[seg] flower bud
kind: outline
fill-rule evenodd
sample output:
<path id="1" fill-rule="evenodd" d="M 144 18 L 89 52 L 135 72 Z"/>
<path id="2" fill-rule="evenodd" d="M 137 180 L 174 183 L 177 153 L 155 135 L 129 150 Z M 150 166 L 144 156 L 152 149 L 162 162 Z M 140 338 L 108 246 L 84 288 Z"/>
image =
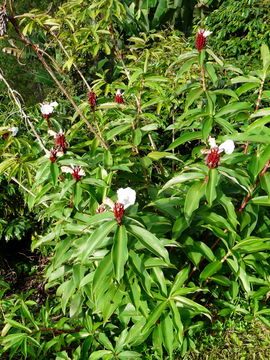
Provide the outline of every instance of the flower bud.
<path id="1" fill-rule="evenodd" d="M 95 110 L 96 104 L 96 95 L 93 90 L 91 90 L 88 95 L 88 103 L 89 103 L 92 110 L 93 111 Z"/>

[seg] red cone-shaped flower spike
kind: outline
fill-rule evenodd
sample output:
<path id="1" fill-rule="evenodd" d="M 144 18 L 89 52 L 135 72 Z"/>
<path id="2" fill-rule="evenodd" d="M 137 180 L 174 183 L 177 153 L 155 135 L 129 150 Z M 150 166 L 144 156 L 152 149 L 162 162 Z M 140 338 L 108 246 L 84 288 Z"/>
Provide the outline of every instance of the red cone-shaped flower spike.
<path id="1" fill-rule="evenodd" d="M 56 134 L 56 136 L 55 143 L 59 150 L 60 151 L 64 153 L 66 153 L 67 149 L 67 146 L 65 136 L 63 133 L 60 132 Z"/>
<path id="2" fill-rule="evenodd" d="M 219 165 L 220 159 L 219 147 L 215 147 L 211 149 L 209 154 L 207 155 L 206 160 L 206 165 L 210 168 L 215 168 Z"/>
<path id="3" fill-rule="evenodd" d="M 115 95 L 115 102 L 121 104 L 123 104 L 124 103 L 123 96 L 120 90 L 117 90 L 117 91 Z"/>
<path id="4" fill-rule="evenodd" d="M 114 211 L 114 215 L 119 225 L 123 224 L 122 223 L 122 219 L 124 215 L 125 210 L 124 209 L 124 205 L 120 203 L 115 203 L 113 210 Z"/>
<path id="5" fill-rule="evenodd" d="M 96 95 L 93 90 L 91 90 L 88 95 L 88 103 L 89 103 L 92 110 L 95 110 L 96 104 Z"/>
<path id="6" fill-rule="evenodd" d="M 210 31 L 201 29 L 198 29 L 198 33 L 196 39 L 196 44 L 195 44 L 198 51 L 199 51 L 203 50 L 206 45 L 207 41 L 207 37 L 212 33 Z"/>

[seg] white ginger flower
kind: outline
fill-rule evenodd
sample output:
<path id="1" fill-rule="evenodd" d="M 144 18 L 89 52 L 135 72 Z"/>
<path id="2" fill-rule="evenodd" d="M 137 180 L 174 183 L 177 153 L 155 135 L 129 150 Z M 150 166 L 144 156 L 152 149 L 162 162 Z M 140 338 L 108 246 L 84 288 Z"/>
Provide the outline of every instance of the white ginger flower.
<path id="1" fill-rule="evenodd" d="M 136 199 L 136 192 L 132 189 L 128 187 L 126 188 L 121 188 L 117 190 L 117 194 L 118 198 L 117 202 L 123 204 L 125 209 L 130 206 L 134 204 Z"/>
<path id="2" fill-rule="evenodd" d="M 42 103 L 41 106 L 41 112 L 43 115 L 47 115 L 47 116 L 52 114 L 54 110 L 55 107 L 59 105 L 58 104 L 57 102 L 52 102 L 50 103 Z"/>
<path id="3" fill-rule="evenodd" d="M 12 136 L 16 136 L 18 132 L 19 128 L 18 130 L 18 127 L 12 127 L 10 128 L 9 129 L 9 130 Z"/>
<path id="4" fill-rule="evenodd" d="M 209 136 L 208 138 L 208 142 L 210 146 L 211 149 L 216 148 L 218 148 L 218 153 L 225 152 L 225 154 L 232 154 L 235 148 L 235 145 L 233 140 L 229 139 L 225 141 L 218 146 L 217 146 L 215 138 L 213 138 Z M 210 150 L 206 151 L 202 151 L 205 153 L 210 153 Z"/>
<path id="5" fill-rule="evenodd" d="M 233 153 L 233 152 L 235 148 L 235 146 L 233 140 L 227 139 L 229 140 L 224 141 L 219 147 L 219 152 L 225 151 L 224 152 L 226 153 L 224 154 L 229 154 Z"/>

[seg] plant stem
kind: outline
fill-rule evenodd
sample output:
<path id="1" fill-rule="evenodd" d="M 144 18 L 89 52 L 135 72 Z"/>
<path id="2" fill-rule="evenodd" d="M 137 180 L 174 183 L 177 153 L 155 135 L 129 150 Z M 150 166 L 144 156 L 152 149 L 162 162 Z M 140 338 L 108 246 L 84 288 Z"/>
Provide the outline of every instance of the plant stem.
<path id="1" fill-rule="evenodd" d="M 87 125 L 89 129 L 98 139 L 102 145 L 105 149 L 109 149 L 107 145 L 102 138 L 95 130 L 93 127 L 86 118 L 80 109 L 74 101 L 71 96 L 57 78 L 53 70 L 46 61 L 40 50 L 38 46 L 32 43 L 29 39 L 24 36 L 19 27 L 15 18 L 13 17 L 9 17 L 10 22 L 11 22 L 20 38 L 20 40 L 26 44 L 26 45 L 30 46 L 37 56 L 39 60 L 50 75 L 58 87 L 61 91 L 63 93 L 80 116 Z"/>
<path id="2" fill-rule="evenodd" d="M 257 177 L 257 178 L 250 192 L 250 193 L 247 194 L 240 208 L 239 207 L 239 212 L 242 212 L 244 210 L 252 196 L 252 194 L 256 188 L 259 182 L 259 177 Z M 265 174 L 267 170 L 270 165 L 270 160 L 268 160 L 265 165 L 261 172 L 260 171 L 260 175 L 264 175 Z"/>
<path id="3" fill-rule="evenodd" d="M 16 95 L 14 94 L 19 94 L 14 90 L 13 90 L 5 78 L 4 78 L 2 69 L 0 67 L 0 80 L 2 80 L 5 84 L 8 89 L 9 93 L 14 101 L 14 102 L 18 108 L 22 118 L 30 127 L 38 141 L 41 147 L 45 152 L 46 153 L 47 151 L 40 137 L 36 131 L 35 127 L 26 114 L 22 108 L 20 101 Z"/>

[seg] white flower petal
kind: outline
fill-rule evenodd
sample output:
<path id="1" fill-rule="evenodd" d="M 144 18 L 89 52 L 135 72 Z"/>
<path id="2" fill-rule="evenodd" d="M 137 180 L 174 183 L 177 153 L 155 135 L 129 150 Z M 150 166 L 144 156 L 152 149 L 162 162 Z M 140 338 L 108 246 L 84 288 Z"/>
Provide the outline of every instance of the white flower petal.
<path id="1" fill-rule="evenodd" d="M 53 111 L 54 110 L 52 106 L 50 104 L 44 103 L 45 104 L 41 104 L 41 113 L 44 115 L 50 115 Z"/>
<path id="2" fill-rule="evenodd" d="M 114 203 L 110 198 L 106 197 L 105 197 L 103 201 L 103 204 L 109 206 L 111 209 L 112 211 L 114 208 Z"/>
<path id="3" fill-rule="evenodd" d="M 74 172 L 72 168 L 67 166 L 62 166 L 61 168 L 62 172 L 67 173 L 73 174 L 72 173 Z"/>
<path id="4" fill-rule="evenodd" d="M 82 169 L 80 169 L 78 173 L 78 175 L 83 176 L 85 176 L 85 171 Z"/>
<path id="5" fill-rule="evenodd" d="M 48 134 L 54 137 L 55 139 L 57 134 L 56 132 L 52 130 L 48 130 Z"/>
<path id="6" fill-rule="evenodd" d="M 48 150 L 46 150 L 45 157 L 50 158 L 51 156 L 51 152 Z"/>
<path id="7" fill-rule="evenodd" d="M 233 140 L 231 140 L 229 139 L 222 143 L 219 147 L 219 152 L 220 152 L 224 151 L 226 154 L 230 154 L 234 151 L 235 147 Z"/>
<path id="8" fill-rule="evenodd" d="M 59 151 L 57 151 L 56 156 L 57 157 L 61 157 L 65 154 L 63 152 Z"/>
<path id="9" fill-rule="evenodd" d="M 10 131 L 12 136 L 16 136 L 18 132 L 19 128 L 18 130 L 18 127 L 12 127 L 8 130 Z"/>
<path id="10" fill-rule="evenodd" d="M 53 108 L 58 106 L 58 104 L 55 100 L 53 103 L 52 101 L 49 105 L 53 107 Z"/>
<path id="11" fill-rule="evenodd" d="M 132 189 L 128 187 L 129 188 L 121 188 L 117 190 L 117 194 L 118 198 L 117 202 L 123 204 L 125 209 L 130 206 L 134 204 L 136 199 L 136 192 Z"/>
<path id="12" fill-rule="evenodd" d="M 203 36 L 206 37 L 207 37 L 212 34 L 212 32 L 207 30 L 204 30 L 203 32 Z"/>
<path id="13" fill-rule="evenodd" d="M 208 142 L 210 146 L 210 148 L 212 148 L 217 147 L 215 138 L 214 138 L 210 136 L 208 138 Z"/>

